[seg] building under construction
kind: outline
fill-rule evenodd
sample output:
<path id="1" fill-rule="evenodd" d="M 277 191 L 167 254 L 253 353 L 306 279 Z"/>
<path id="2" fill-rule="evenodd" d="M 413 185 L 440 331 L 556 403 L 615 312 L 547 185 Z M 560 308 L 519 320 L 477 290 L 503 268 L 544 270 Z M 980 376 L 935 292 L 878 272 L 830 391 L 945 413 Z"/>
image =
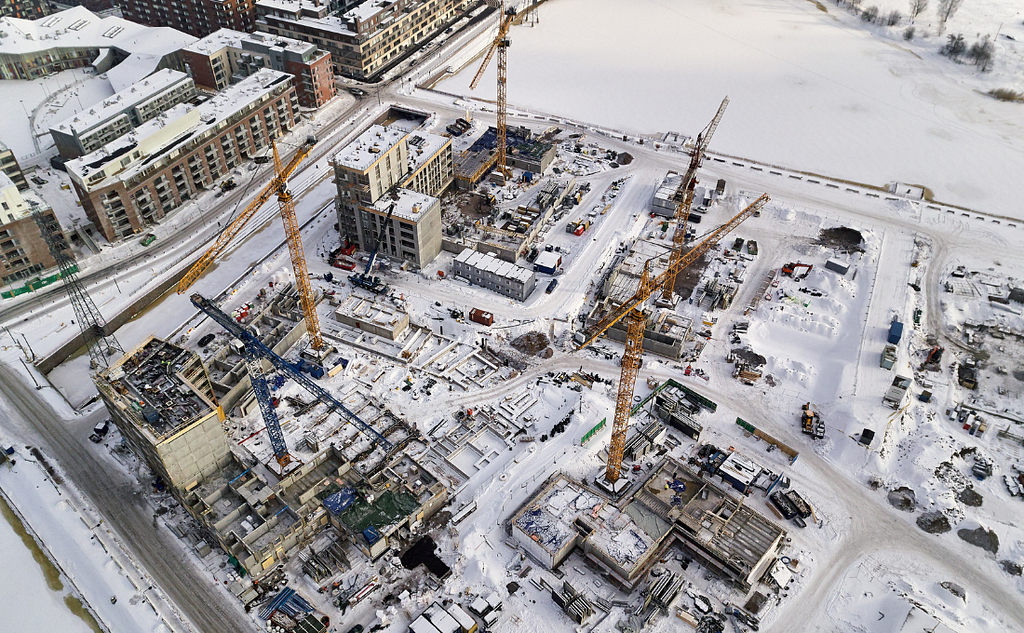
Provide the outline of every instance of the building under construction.
<path id="1" fill-rule="evenodd" d="M 549 569 L 557 568 L 574 550 L 578 550 L 590 566 L 600 570 L 604 576 L 626 590 L 637 587 L 666 550 L 675 546 L 691 554 L 723 579 L 744 591 L 755 585 L 775 561 L 785 542 L 786 531 L 686 465 L 669 457 L 652 470 L 652 475 L 631 495 L 614 502 L 595 490 L 562 474 L 557 474 L 510 517 L 506 527 L 515 542 L 534 559 Z"/>
<path id="2" fill-rule="evenodd" d="M 652 277 L 663 273 L 669 264 L 670 245 L 651 240 L 638 240 L 613 268 L 604 281 L 601 291 L 601 298 L 588 317 L 588 323 L 597 323 L 605 315 L 615 310 L 635 292 L 645 265 L 649 262 L 650 266 L 649 272 Z M 644 349 L 649 352 L 675 359 L 682 357 L 685 342 L 690 334 L 693 320 L 672 310 L 656 309 L 650 313 L 644 332 Z M 624 343 L 627 335 L 625 322 L 619 321 L 606 332 L 607 338 Z"/>
<path id="3" fill-rule="evenodd" d="M 313 430 L 290 440 L 294 467 L 281 475 L 267 467 L 273 456 L 249 450 L 246 443 L 232 441 L 225 426 L 239 421 L 226 416 L 200 355 L 151 336 L 96 377 L 96 385 L 127 445 L 168 484 L 173 494 L 199 522 L 208 541 L 218 543 L 231 558 L 240 574 L 257 577 L 297 553 L 334 574 L 360 553 L 373 558 L 410 537 L 412 530 L 448 502 L 448 487 L 407 453 L 410 444 L 422 441 L 416 429 L 385 408 L 366 402 L 356 409 L 391 443 L 388 450 L 369 441 L 341 419 L 332 433 L 324 432 L 324 442 Z M 296 313 L 289 291 L 259 305 L 253 326 L 266 328 L 267 345 L 288 348 L 296 332 L 303 333 Z M 294 398 L 290 410 L 297 418 L 316 416 L 320 424 L 330 415 L 317 410 L 323 402 L 301 403 Z M 239 379 L 227 390 L 242 404 L 248 389 Z M 219 355 L 223 349 L 211 358 L 211 362 L 232 365 Z M 244 414 L 244 405 L 234 409 Z M 233 345 L 224 345 L 235 354 Z"/>
<path id="4" fill-rule="evenodd" d="M 198 355 L 151 336 L 108 368 L 98 373 L 95 380 L 100 395 L 125 441 L 140 458 L 176 491 L 183 492 L 216 473 L 231 461 L 229 445 L 222 426 L 225 416 L 217 402 L 206 370 Z"/>

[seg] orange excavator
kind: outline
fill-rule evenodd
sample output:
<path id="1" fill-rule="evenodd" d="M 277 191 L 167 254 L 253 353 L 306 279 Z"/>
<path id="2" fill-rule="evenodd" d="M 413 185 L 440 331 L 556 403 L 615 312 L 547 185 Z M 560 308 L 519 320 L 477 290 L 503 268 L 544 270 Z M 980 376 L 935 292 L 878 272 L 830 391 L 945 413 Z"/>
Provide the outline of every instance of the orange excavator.
<path id="1" fill-rule="evenodd" d="M 781 270 L 782 274 L 787 276 L 794 277 L 794 279 L 802 279 L 807 277 L 813 268 L 813 265 L 800 262 L 791 262 L 784 265 Z M 801 275 L 796 275 L 796 270 L 802 268 L 806 269 Z"/>

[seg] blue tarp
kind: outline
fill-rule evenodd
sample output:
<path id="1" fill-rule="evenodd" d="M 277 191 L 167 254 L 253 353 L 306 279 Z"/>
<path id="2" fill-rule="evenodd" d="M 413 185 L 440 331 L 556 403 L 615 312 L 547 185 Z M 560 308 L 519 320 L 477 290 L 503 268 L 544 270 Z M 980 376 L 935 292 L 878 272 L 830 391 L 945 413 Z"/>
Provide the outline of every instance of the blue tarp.
<path id="1" fill-rule="evenodd" d="M 356 497 L 355 489 L 347 488 L 335 493 L 323 500 L 323 504 L 326 509 L 334 515 L 338 515 L 350 506 L 354 501 Z"/>
<path id="2" fill-rule="evenodd" d="M 379 532 L 375 527 L 371 525 L 362 531 L 364 537 L 371 546 L 381 539 L 381 536 Z"/>

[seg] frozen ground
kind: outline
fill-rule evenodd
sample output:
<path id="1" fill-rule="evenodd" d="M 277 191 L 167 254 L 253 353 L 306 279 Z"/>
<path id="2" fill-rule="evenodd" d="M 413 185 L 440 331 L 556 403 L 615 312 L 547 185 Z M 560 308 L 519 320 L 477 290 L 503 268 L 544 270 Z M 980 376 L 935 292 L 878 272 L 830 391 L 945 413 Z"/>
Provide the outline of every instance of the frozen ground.
<path id="1" fill-rule="evenodd" d="M 671 130 L 691 135 L 705 126 L 725 94 L 732 102 L 711 145 L 714 150 L 881 186 L 897 180 L 930 186 L 938 199 L 1000 214 L 1022 217 L 1017 201 L 1024 195 L 1024 183 L 1016 174 L 1024 149 L 1024 106 L 998 102 L 982 94 L 994 87 L 1021 87 L 1019 67 L 1024 30 L 1009 3 L 989 2 L 964 10 L 950 22 L 949 30 L 963 29 L 971 39 L 977 31 L 994 33 L 1002 21 L 1004 35 L 1012 31 L 1019 43 L 1000 39 L 995 72 L 984 75 L 939 56 L 937 37 L 905 44 L 898 34 L 882 34 L 829 2 L 824 13 L 811 2 L 771 2 L 764 0 L 693 2 L 617 2 L 613 0 L 553 0 L 540 6 L 538 26 L 513 28 L 509 64 L 509 101 L 513 104 L 637 133 L 660 133 Z M 477 65 L 475 61 L 458 75 L 437 85 L 440 90 L 466 94 Z M 494 64 L 475 91 L 479 98 L 494 99 Z M 902 3 L 879 3 L 906 11 Z"/>

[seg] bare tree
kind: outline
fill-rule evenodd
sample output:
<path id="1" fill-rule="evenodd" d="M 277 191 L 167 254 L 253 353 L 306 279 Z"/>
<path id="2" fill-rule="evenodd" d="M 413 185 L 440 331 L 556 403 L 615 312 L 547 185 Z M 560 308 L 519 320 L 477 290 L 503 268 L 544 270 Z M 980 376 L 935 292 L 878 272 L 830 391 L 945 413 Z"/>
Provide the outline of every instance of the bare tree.
<path id="1" fill-rule="evenodd" d="M 910 5 L 911 23 L 915 20 L 917 16 L 924 12 L 928 5 L 928 0 L 910 0 Z"/>
<path id="2" fill-rule="evenodd" d="M 947 21 L 955 14 L 962 4 L 963 0 L 940 0 L 937 11 L 940 24 L 939 29 L 940 34 L 943 32 Z"/>

